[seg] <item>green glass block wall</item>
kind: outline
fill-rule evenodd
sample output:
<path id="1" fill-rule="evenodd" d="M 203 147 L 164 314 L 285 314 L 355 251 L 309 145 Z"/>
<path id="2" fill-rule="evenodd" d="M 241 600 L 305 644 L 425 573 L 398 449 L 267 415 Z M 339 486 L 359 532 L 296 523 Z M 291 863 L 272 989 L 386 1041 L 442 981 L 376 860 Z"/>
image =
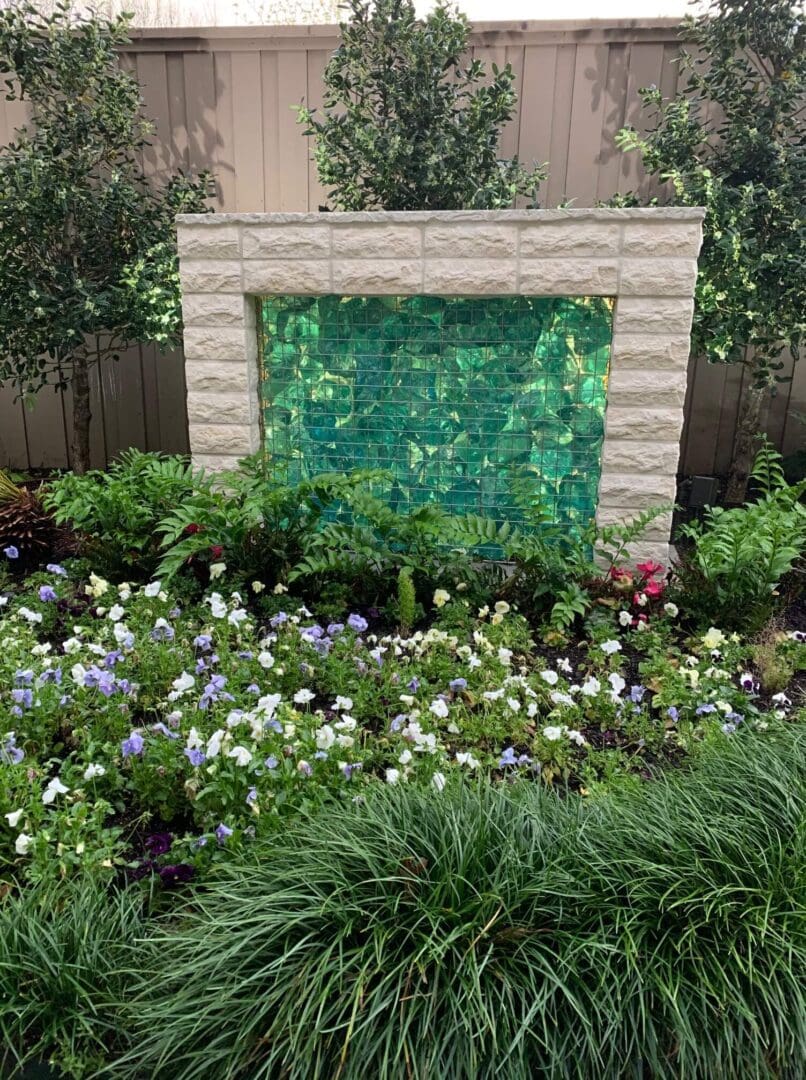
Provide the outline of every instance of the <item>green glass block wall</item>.
<path id="1" fill-rule="evenodd" d="M 495 298 L 270 296 L 261 299 L 262 398 L 266 450 L 276 474 L 293 482 L 318 473 L 380 467 L 393 473 L 395 483 L 384 493 L 398 509 L 434 499 L 455 513 L 475 512 L 501 520 L 519 518 L 511 493 L 512 476 L 527 474 L 556 521 L 588 521 L 594 514 L 599 478 L 614 301 L 606 298 L 499 297 Z"/>

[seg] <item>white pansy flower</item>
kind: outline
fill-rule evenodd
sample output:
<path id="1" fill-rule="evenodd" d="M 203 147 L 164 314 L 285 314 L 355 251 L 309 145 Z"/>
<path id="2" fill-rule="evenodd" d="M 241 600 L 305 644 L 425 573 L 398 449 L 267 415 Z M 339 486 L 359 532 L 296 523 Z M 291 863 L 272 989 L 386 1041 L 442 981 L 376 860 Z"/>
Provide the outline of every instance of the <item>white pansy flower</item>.
<path id="1" fill-rule="evenodd" d="M 7 813 L 4 815 L 8 822 L 11 828 L 16 828 L 20 820 L 24 814 L 24 809 L 19 809 L 15 811 Z"/>
<path id="2" fill-rule="evenodd" d="M 317 749 L 327 751 L 336 743 L 336 735 L 334 730 L 330 725 L 326 724 L 315 731 Z"/>
<path id="3" fill-rule="evenodd" d="M 161 581 L 157 580 L 150 583 L 144 587 L 143 592 L 145 596 L 151 598 L 158 597 L 161 590 Z"/>
<path id="4" fill-rule="evenodd" d="M 227 568 L 224 562 L 219 561 L 209 565 L 209 575 L 210 581 L 214 581 L 223 576 Z"/>
<path id="5" fill-rule="evenodd" d="M 676 618 L 679 613 L 679 609 L 676 604 L 667 601 L 664 605 L 663 611 L 671 618 Z"/>
<path id="6" fill-rule="evenodd" d="M 510 697 L 507 700 L 507 704 L 511 710 L 516 713 L 521 709 L 521 705 L 520 701 L 514 698 Z"/>
<path id="7" fill-rule="evenodd" d="M 176 694 L 180 695 L 186 693 L 195 686 L 195 677 L 184 670 L 180 676 L 173 680 L 172 686 Z"/>
<path id="8" fill-rule="evenodd" d="M 42 797 L 42 802 L 47 805 L 52 804 L 58 795 L 67 793 L 70 789 L 62 783 L 59 777 L 55 777 L 50 780 Z"/>
<path id="9" fill-rule="evenodd" d="M 592 697 L 598 694 L 601 688 L 601 685 L 598 679 L 593 676 L 589 676 L 582 685 L 580 689 L 581 694 L 588 697 Z"/>
<path id="10" fill-rule="evenodd" d="M 28 622 L 31 624 L 40 624 L 43 618 L 41 613 L 32 611 L 32 610 L 25 606 L 21 606 L 18 610 L 18 614 Z"/>
<path id="11" fill-rule="evenodd" d="M 497 652 L 497 656 L 500 663 L 504 666 L 509 666 L 513 655 L 513 651 L 504 647 L 500 647 Z"/>
<path id="12" fill-rule="evenodd" d="M 15 852 L 19 855 L 23 855 L 27 854 L 33 841 L 33 837 L 25 833 L 20 833 L 16 839 L 15 846 Z"/>
<path id="13" fill-rule="evenodd" d="M 256 580 L 251 583 L 251 588 L 254 594 L 258 595 L 264 591 L 266 587 L 264 583 L 258 580 Z"/>
<path id="14" fill-rule="evenodd" d="M 105 767 L 100 764 L 91 763 L 85 770 L 83 774 L 83 778 L 88 781 L 105 775 L 106 771 Z"/>
<path id="15" fill-rule="evenodd" d="M 237 745 L 228 752 L 227 757 L 235 760 L 237 766 L 244 767 L 248 765 L 252 759 L 252 754 L 247 748 L 241 745 Z"/>
<path id="16" fill-rule="evenodd" d="M 436 716 L 443 719 L 449 715 L 449 709 L 447 704 L 443 699 L 440 698 L 433 700 L 429 707 L 429 711 Z"/>
<path id="17" fill-rule="evenodd" d="M 618 620 L 621 626 L 625 627 L 630 625 L 632 621 L 632 616 L 630 612 L 625 610 L 619 612 Z"/>
<path id="18" fill-rule="evenodd" d="M 281 595 L 288 592 L 288 588 L 284 585 L 278 582 L 273 589 L 273 595 Z"/>
<path id="19" fill-rule="evenodd" d="M 622 691 L 626 688 L 626 681 L 619 673 L 611 673 L 608 677 L 608 681 L 611 687 L 612 691 L 614 697 L 618 697 Z"/>
<path id="20" fill-rule="evenodd" d="M 108 618 L 114 623 L 118 623 L 122 618 L 125 613 L 125 609 L 119 604 L 115 604 L 109 609 Z"/>
<path id="21" fill-rule="evenodd" d="M 557 726 L 548 726 L 543 729 L 543 736 L 550 741 L 558 741 L 562 737 L 564 728 Z"/>
<path id="22" fill-rule="evenodd" d="M 398 759 L 399 763 L 405 766 L 409 764 L 413 760 L 413 756 L 411 750 L 405 749 L 400 755 Z"/>
<path id="23" fill-rule="evenodd" d="M 456 762 L 460 765 L 465 765 L 469 768 L 474 769 L 479 767 L 480 762 L 469 752 L 457 752 L 455 755 Z"/>
<path id="24" fill-rule="evenodd" d="M 386 783 L 393 785 L 398 783 L 401 774 L 399 770 L 392 768 L 387 768 L 385 772 L 385 777 Z"/>
<path id="25" fill-rule="evenodd" d="M 557 684 L 559 680 L 558 674 L 552 670 L 546 670 L 540 672 L 540 676 L 548 685 L 553 686 Z"/>
<path id="26" fill-rule="evenodd" d="M 437 791 L 441 792 L 445 787 L 446 783 L 446 779 L 444 774 L 440 772 L 435 772 L 432 777 L 432 784 Z"/>
<path id="27" fill-rule="evenodd" d="M 223 741 L 227 733 L 222 729 L 217 729 L 208 740 L 205 752 L 207 758 L 214 758 L 220 753 Z"/>
<path id="28" fill-rule="evenodd" d="M 712 650 L 716 649 L 725 643 L 726 639 L 724 634 L 717 628 L 711 627 L 702 639 L 703 644 L 707 649 Z"/>
<path id="29" fill-rule="evenodd" d="M 302 688 L 293 695 L 293 700 L 296 704 L 300 704 L 304 705 L 309 703 L 317 696 L 310 689 Z"/>
<path id="30" fill-rule="evenodd" d="M 621 650 L 622 647 L 619 641 L 612 639 L 602 643 L 600 646 L 601 650 L 607 655 L 611 655 Z"/>
<path id="31" fill-rule="evenodd" d="M 572 729 L 568 729 L 566 732 L 568 739 L 578 745 L 586 745 L 586 741 L 579 731 Z"/>
<path id="32" fill-rule="evenodd" d="M 331 708 L 335 711 L 342 711 L 350 712 L 352 709 L 354 704 L 352 698 L 341 696 L 337 696 L 335 701 Z"/>
<path id="33" fill-rule="evenodd" d="M 433 595 L 433 603 L 436 608 L 441 608 L 450 601 L 450 595 L 445 589 L 436 589 Z"/>

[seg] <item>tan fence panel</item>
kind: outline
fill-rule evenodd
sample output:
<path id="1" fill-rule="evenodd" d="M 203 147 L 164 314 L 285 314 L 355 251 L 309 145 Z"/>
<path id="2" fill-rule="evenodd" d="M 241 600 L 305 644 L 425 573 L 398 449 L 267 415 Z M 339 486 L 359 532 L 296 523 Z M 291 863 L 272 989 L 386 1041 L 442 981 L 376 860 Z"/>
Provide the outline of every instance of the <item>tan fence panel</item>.
<path id="1" fill-rule="evenodd" d="M 311 158 L 310 140 L 302 137 L 294 108 L 304 101 L 313 107 L 321 106 L 323 69 L 339 38 L 334 27 L 274 27 L 139 31 L 121 61 L 140 81 L 147 115 L 155 121 L 155 136 L 142 161 L 147 173 L 158 178 L 168 170 L 209 168 L 216 176 L 218 209 L 246 211 L 317 209 L 327 199 Z M 517 75 L 519 111 L 502 135 L 502 154 L 518 154 L 526 164 L 549 162 L 550 174 L 540 193 L 541 204 L 587 206 L 619 192 L 646 188 L 636 156 L 619 153 L 614 135 L 626 122 L 642 126 L 638 89 L 654 82 L 669 96 L 677 85 L 678 40 L 675 20 L 615 21 L 606 24 L 574 21 L 476 24 L 472 40 L 473 54 L 489 63 L 511 63 Z M 184 371 L 181 353 L 162 355 L 151 345 L 129 349 L 118 363 L 106 362 L 93 381 L 92 463 L 100 465 L 127 446 L 174 451 L 187 450 Z M 725 471 L 735 426 L 741 371 L 693 362 L 683 452 L 684 473 Z M 0 464 L 19 468 L 67 466 L 70 398 L 46 391 L 27 409 L 8 387 L 0 389 Z M 789 454 L 805 444 L 806 428 L 793 414 L 806 411 L 806 375 L 801 364 L 771 404 L 768 417 L 769 435 Z M 25 106 L 0 99 L 0 147 L 25 118 Z"/>

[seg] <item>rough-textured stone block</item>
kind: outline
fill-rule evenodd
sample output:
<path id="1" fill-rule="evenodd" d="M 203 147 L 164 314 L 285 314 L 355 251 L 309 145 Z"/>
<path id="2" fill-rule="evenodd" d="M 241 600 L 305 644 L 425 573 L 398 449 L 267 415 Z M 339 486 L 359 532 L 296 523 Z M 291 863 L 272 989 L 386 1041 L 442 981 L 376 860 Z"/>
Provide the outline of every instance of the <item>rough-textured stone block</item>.
<path id="1" fill-rule="evenodd" d="M 666 337 L 689 333 L 694 305 L 693 298 L 665 298 L 661 296 L 641 298 L 643 297 L 621 296 L 617 300 L 614 324 L 614 333 L 633 333 L 662 334 Z"/>
<path id="2" fill-rule="evenodd" d="M 187 326 L 184 331 L 184 351 L 186 360 L 246 360 L 246 342 L 243 328 Z"/>
<path id="3" fill-rule="evenodd" d="M 676 480 L 674 475 L 653 474 L 611 473 L 603 470 L 599 488 L 600 505 L 613 508 L 623 507 L 631 511 L 640 510 L 673 501 L 676 494 Z"/>
<path id="4" fill-rule="evenodd" d="M 459 258 L 464 259 L 487 258 L 514 258 L 517 251 L 518 232 L 516 226 L 467 224 L 426 225 L 424 232 L 424 253 L 427 258 Z"/>
<path id="5" fill-rule="evenodd" d="M 661 441 L 674 442 L 679 440 L 682 423 L 682 412 L 678 407 L 666 408 L 624 407 L 608 406 L 605 418 L 605 439 L 648 440 L 656 439 Z"/>
<path id="6" fill-rule="evenodd" d="M 471 259 L 457 260 L 445 258 L 425 260 L 423 288 L 426 293 L 463 295 L 515 294 L 517 290 L 517 265 L 515 259 Z"/>
<path id="7" fill-rule="evenodd" d="M 519 291 L 524 294 L 543 295 L 615 295 L 618 290 L 618 262 L 580 258 L 576 259 L 539 259 L 531 260 L 521 257 Z"/>
<path id="8" fill-rule="evenodd" d="M 422 263 L 417 260 L 354 259 L 334 259 L 332 271 L 333 275 L 333 292 L 375 295 L 395 295 L 421 291 Z"/>
<path id="9" fill-rule="evenodd" d="M 330 262 L 326 259 L 320 260 L 246 260 L 243 265 L 244 289 L 247 293 L 260 294 L 275 293 L 298 294 L 321 294 L 330 292 Z"/>
<path id="10" fill-rule="evenodd" d="M 422 230 L 417 226 L 408 226 L 380 227 L 374 224 L 366 226 L 343 226 L 334 228 L 332 234 L 332 247 L 334 259 L 346 258 L 373 259 L 393 258 L 406 260 L 420 257 L 422 253 Z"/>
<path id="11" fill-rule="evenodd" d="M 621 266 L 620 293 L 625 296 L 679 297 L 688 297 L 693 294 L 697 273 L 697 264 L 695 259 L 623 259 Z"/>
<path id="12" fill-rule="evenodd" d="M 219 292 L 242 293 L 241 261 L 223 261 L 181 258 L 180 263 L 180 281 L 184 293 L 214 293 Z"/>
<path id="13" fill-rule="evenodd" d="M 246 310 L 244 300 L 241 295 L 230 293 L 209 293 L 195 294 L 185 293 L 182 298 L 182 313 L 185 326 L 241 326 L 245 323 Z"/>
<path id="14" fill-rule="evenodd" d="M 191 424 L 216 424 L 249 425 L 251 421 L 250 403 L 245 393 L 239 394 L 215 392 L 202 392 L 196 389 L 188 395 L 188 419 Z"/>
<path id="15" fill-rule="evenodd" d="M 248 365 L 244 360 L 193 360 L 186 362 L 186 384 L 189 397 L 196 392 L 239 393 L 247 402 L 251 389 Z"/>
<path id="16" fill-rule="evenodd" d="M 602 470 L 614 473 L 627 473 L 632 472 L 661 474 L 668 471 L 674 473 L 679 456 L 679 442 L 624 440 L 611 439 L 604 444 L 602 459 Z"/>
<path id="17" fill-rule="evenodd" d="M 235 455 L 209 454 L 199 454 L 193 455 L 193 462 L 194 466 L 210 472 L 220 472 L 226 470 L 237 470 L 239 461 L 239 457 Z"/>
<path id="18" fill-rule="evenodd" d="M 520 246 L 520 258 L 574 258 L 600 256 L 613 258 L 619 254 L 622 228 L 621 223 L 603 224 L 569 220 L 562 222 L 543 223 L 538 221 L 521 227 Z"/>
<path id="19" fill-rule="evenodd" d="M 611 349 L 611 372 L 620 370 L 649 369 L 667 371 L 677 370 L 685 372 L 688 367 L 690 352 L 690 340 L 688 336 L 665 337 L 661 335 L 616 333 L 613 338 Z"/>
<path id="20" fill-rule="evenodd" d="M 243 255 L 245 259 L 309 259 L 328 258 L 330 254 L 330 229 L 328 225 L 319 226 L 268 226 L 260 228 L 245 228 L 242 240 Z"/>
<path id="21" fill-rule="evenodd" d="M 178 250 L 181 258 L 232 259 L 238 259 L 241 253 L 240 246 L 239 227 L 234 225 L 219 225 L 221 226 L 185 227 L 178 230 Z"/>
<path id="22" fill-rule="evenodd" d="M 649 524 L 639 540 L 641 544 L 663 543 L 668 541 L 671 534 L 673 516 L 670 511 L 657 517 Z M 628 523 L 634 521 L 637 515 L 623 509 L 604 506 L 600 505 L 595 516 L 598 525 L 605 526 Z"/>
<path id="23" fill-rule="evenodd" d="M 608 403 L 614 407 L 619 406 L 674 407 L 683 408 L 686 390 L 686 370 L 675 371 L 627 370 L 614 368 L 611 372 L 608 384 Z"/>
<path id="24" fill-rule="evenodd" d="M 257 425 L 236 424 L 232 425 L 189 422 L 189 439 L 191 452 L 195 461 L 196 454 L 205 454 L 243 457 L 255 452 L 260 448 L 260 431 Z"/>
<path id="25" fill-rule="evenodd" d="M 699 252 L 701 243 L 701 225 L 697 223 L 659 221 L 654 223 L 629 222 L 625 224 L 622 245 L 622 254 L 626 257 L 649 257 L 696 258 Z"/>

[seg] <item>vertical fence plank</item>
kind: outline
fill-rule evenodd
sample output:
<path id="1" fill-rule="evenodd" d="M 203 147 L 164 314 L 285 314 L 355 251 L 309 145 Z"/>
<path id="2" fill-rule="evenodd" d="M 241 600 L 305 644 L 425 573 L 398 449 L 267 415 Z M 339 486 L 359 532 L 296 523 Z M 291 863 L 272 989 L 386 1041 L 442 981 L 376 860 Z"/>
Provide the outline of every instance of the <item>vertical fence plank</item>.
<path id="1" fill-rule="evenodd" d="M 278 70 L 277 52 L 263 50 L 260 54 L 261 70 L 262 112 L 264 133 L 263 138 L 264 203 L 266 211 L 275 211 L 280 209 L 281 197 L 281 187 L 280 180 L 282 163 L 280 158 L 278 117 L 279 109 Z"/>
<path id="2" fill-rule="evenodd" d="M 518 153 L 525 165 L 542 164 L 549 162 L 551 147 L 551 126 L 557 52 L 556 45 L 541 46 L 527 46 L 524 51 L 524 69 L 521 93 L 521 105 Z M 543 183 L 540 194 L 541 205 L 547 205 L 547 184 Z"/>
<path id="3" fill-rule="evenodd" d="M 22 403 L 14 400 L 16 392 L 12 386 L 0 386 L 0 468 L 27 469 L 31 465 L 28 452 L 24 416 Z"/>
<path id="4" fill-rule="evenodd" d="M 611 42 L 608 48 L 607 73 L 603 97 L 602 135 L 596 170 L 597 198 L 604 202 L 619 191 L 619 175 L 625 163 L 625 156 L 617 146 L 616 137 L 624 125 L 626 104 L 628 47 L 625 43 Z"/>
<path id="5" fill-rule="evenodd" d="M 224 212 L 231 212 L 237 209 L 235 162 L 234 157 L 234 141 L 233 76 L 232 53 L 228 51 L 217 51 L 213 54 L 215 78 L 215 119 L 217 135 L 216 143 L 215 168 L 219 198 L 219 209 Z"/>
<path id="6" fill-rule="evenodd" d="M 574 200 L 574 205 L 585 207 L 594 205 L 597 193 L 597 164 L 602 142 L 602 131 L 605 114 L 609 46 L 601 45 L 578 45 L 576 54 L 571 101 L 571 114 L 567 171 L 566 195 Z"/>
<path id="7" fill-rule="evenodd" d="M 236 53 L 231 56 L 233 145 L 233 152 L 235 187 L 235 203 L 233 209 L 246 212 L 263 211 L 265 206 L 263 180 L 263 131 L 260 54 L 256 52 Z"/>
<path id="8" fill-rule="evenodd" d="M 308 209 L 308 160 L 310 152 L 307 139 L 302 137 L 295 113 L 292 107 L 303 102 L 308 89 L 306 52 L 299 50 L 283 50 L 277 53 L 278 75 L 278 111 L 277 118 L 280 166 L 280 210 L 303 211 Z"/>
<path id="9" fill-rule="evenodd" d="M 639 89 L 660 83 L 664 56 L 664 43 L 632 43 L 630 50 L 627 74 L 625 125 L 633 127 L 640 132 L 645 132 L 648 128 L 650 121 L 642 107 Z M 636 152 L 625 157 L 625 167 L 621 172 L 618 191 L 623 192 L 640 189 L 645 183 L 645 171 Z"/>
<path id="10" fill-rule="evenodd" d="M 312 109 L 320 110 L 323 102 L 323 75 L 331 54 L 323 50 L 310 50 L 307 54 L 307 80 L 306 103 Z M 314 149 L 314 139 L 306 138 L 308 158 L 308 209 L 315 210 L 327 204 L 327 189 L 321 184 L 313 155 Z M 302 127 L 298 127 L 298 136 L 301 136 Z"/>
<path id="11" fill-rule="evenodd" d="M 568 187 L 568 157 L 571 123 L 571 105 L 576 56 L 576 45 L 560 45 L 557 49 L 553 95 L 551 136 L 549 157 L 550 171 L 547 189 L 547 207 L 555 207 L 566 198 Z"/>

